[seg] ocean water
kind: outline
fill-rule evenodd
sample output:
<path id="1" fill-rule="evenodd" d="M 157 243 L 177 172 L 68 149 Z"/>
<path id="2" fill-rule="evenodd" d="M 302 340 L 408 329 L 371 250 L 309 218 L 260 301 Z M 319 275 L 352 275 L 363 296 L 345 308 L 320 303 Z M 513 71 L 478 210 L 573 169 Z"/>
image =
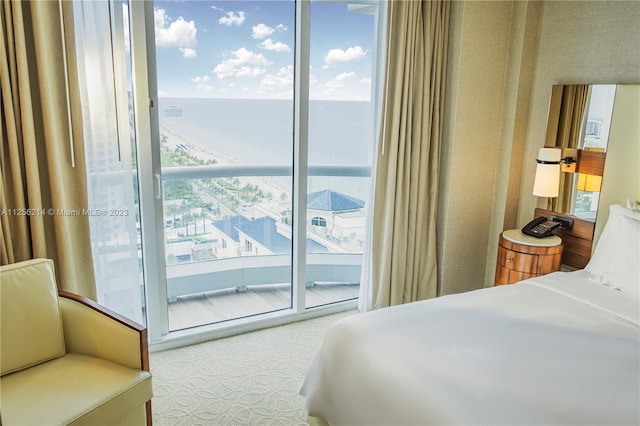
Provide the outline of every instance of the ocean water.
<path id="1" fill-rule="evenodd" d="M 293 156 L 293 101 L 286 100 L 209 99 L 197 98 L 159 98 L 160 124 L 214 154 L 221 154 L 234 159 L 240 164 L 291 164 Z M 370 102 L 322 101 L 311 101 L 309 108 L 309 164 L 339 164 L 362 165 L 370 164 L 374 130 Z"/>

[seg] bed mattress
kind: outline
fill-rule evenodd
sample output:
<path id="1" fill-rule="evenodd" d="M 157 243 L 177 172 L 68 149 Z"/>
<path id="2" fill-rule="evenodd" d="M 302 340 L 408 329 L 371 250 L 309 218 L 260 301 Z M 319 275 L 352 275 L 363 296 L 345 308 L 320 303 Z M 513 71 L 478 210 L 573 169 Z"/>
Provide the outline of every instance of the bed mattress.
<path id="1" fill-rule="evenodd" d="M 331 425 L 426 425 L 431 424 L 552 425 L 632 425 L 640 425 L 640 309 L 636 301 L 601 283 L 586 271 L 561 272 L 517 283 L 383 309 L 345 318 L 330 327 L 301 387 L 300 393 L 305 396 L 308 415 L 325 418 Z"/>

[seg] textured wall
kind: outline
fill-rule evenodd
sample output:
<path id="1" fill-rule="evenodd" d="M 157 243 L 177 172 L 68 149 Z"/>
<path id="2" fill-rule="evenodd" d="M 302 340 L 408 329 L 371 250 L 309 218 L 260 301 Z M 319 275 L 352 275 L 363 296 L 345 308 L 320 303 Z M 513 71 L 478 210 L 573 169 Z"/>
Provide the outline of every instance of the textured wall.
<path id="1" fill-rule="evenodd" d="M 551 87 L 555 84 L 603 83 L 640 83 L 640 2 L 636 1 L 624 2 L 620 1 L 612 2 L 572 2 L 555 1 L 544 3 L 540 29 L 540 37 L 533 84 L 531 109 L 527 140 L 527 158 L 535 159 L 539 148 L 544 145 Z M 532 218 L 533 209 L 538 205 L 543 206 L 547 199 L 539 200 L 531 195 L 536 162 L 525 162 L 518 216 L 518 224 L 523 225 Z"/>
<path id="2" fill-rule="evenodd" d="M 442 295 L 493 285 L 498 235 L 503 230 L 522 226 L 532 218 L 534 207 L 544 202 L 531 195 L 537 151 L 544 143 L 551 87 L 555 84 L 588 83 L 640 83 L 640 2 L 553 1 L 549 2 L 493 2 L 470 1 L 454 3 L 451 26 L 447 102 L 442 156 L 438 237 L 439 275 Z"/>
<path id="3" fill-rule="evenodd" d="M 530 5 L 524 2 L 454 2 L 451 39 L 444 141 L 441 166 L 441 191 L 438 232 L 441 294 L 449 294 L 484 287 L 487 256 L 496 256 L 490 243 L 491 237 L 500 233 L 505 216 L 512 216 L 505 206 L 517 203 L 521 165 L 529 101 L 529 85 L 538 24 L 536 10 L 540 9 L 539 4 Z M 500 222 L 496 224 L 492 217 L 500 217 Z M 521 141 L 514 145 L 513 140 Z"/>
<path id="4" fill-rule="evenodd" d="M 605 224 L 609 214 L 608 206 L 612 204 L 619 204 L 625 206 L 627 199 L 640 200 L 640 85 L 617 85 L 615 100 L 612 116 L 612 123 L 609 136 L 608 149 L 603 178 L 602 188 L 596 224 L 595 234 L 599 236 Z"/>

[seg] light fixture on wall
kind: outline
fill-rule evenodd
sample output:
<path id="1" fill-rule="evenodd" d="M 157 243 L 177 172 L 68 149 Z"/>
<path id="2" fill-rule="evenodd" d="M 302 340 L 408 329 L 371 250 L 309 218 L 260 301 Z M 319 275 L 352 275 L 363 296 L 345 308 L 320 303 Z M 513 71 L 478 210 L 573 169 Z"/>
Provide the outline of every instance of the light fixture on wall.
<path id="1" fill-rule="evenodd" d="M 541 148 L 538 155 L 536 173 L 534 182 L 533 195 L 541 197 L 558 197 L 559 191 L 560 171 L 567 172 L 575 172 L 576 168 L 576 163 L 575 159 L 577 150 L 573 150 L 565 149 L 565 153 L 561 148 Z M 562 157 L 563 153 L 566 156 Z"/>
<path id="2" fill-rule="evenodd" d="M 533 195 L 541 197 L 557 197 L 559 192 L 560 162 L 561 164 L 561 150 L 557 148 L 541 148 L 538 155 L 536 171 L 533 190 Z"/>
<path id="3" fill-rule="evenodd" d="M 533 194 L 540 197 L 557 197 L 559 193 L 560 179 L 560 172 L 577 173 L 577 180 L 575 188 L 580 191 L 591 192 L 600 192 L 606 154 L 602 148 L 586 148 L 582 149 L 562 148 L 544 148 L 540 149 L 538 156 L 536 172 L 534 183 Z"/>

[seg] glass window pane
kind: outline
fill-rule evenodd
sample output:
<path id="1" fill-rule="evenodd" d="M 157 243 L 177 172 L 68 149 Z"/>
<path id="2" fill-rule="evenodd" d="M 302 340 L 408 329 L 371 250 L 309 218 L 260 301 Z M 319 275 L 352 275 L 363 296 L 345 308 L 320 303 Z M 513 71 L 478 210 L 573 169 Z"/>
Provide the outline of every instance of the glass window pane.
<path id="1" fill-rule="evenodd" d="M 371 159 L 373 144 L 374 120 L 372 94 L 372 76 L 374 40 L 374 5 L 354 5 L 338 2 L 313 2 L 311 9 L 309 140 L 309 168 L 307 214 L 307 277 L 306 308 L 357 298 L 358 294 L 366 226 L 366 209 L 370 187 Z"/>
<path id="2" fill-rule="evenodd" d="M 165 236 L 170 330 L 226 320 L 291 307 L 291 218 L 286 215 L 291 209 L 291 166 L 293 151 L 293 53 L 295 4 L 291 1 L 182 1 L 155 1 L 156 49 L 159 101 L 160 147 L 163 172 Z M 197 176 L 189 171 L 199 167 Z"/>

